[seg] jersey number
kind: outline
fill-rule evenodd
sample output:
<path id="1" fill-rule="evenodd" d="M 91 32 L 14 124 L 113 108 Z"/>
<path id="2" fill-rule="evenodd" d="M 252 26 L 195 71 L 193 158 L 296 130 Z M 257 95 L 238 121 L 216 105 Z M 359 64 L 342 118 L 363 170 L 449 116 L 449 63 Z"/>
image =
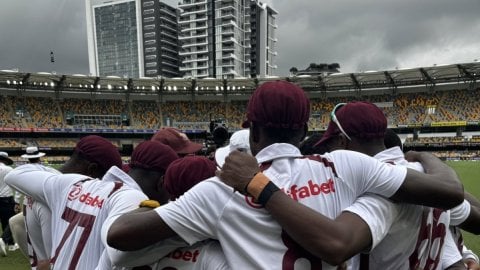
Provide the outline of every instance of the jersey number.
<path id="1" fill-rule="evenodd" d="M 445 226 L 447 212 L 439 209 L 430 209 L 424 211 L 421 225 L 415 250 L 410 257 L 410 269 L 426 269 L 424 270 L 436 269 L 440 261 L 440 257 L 446 234 L 446 224 Z"/>
<path id="2" fill-rule="evenodd" d="M 288 249 L 284 255 L 282 262 L 282 270 L 294 270 L 295 262 L 299 259 L 304 259 L 310 262 L 311 268 L 313 270 L 322 270 L 322 261 L 307 251 L 295 242 L 286 232 L 282 231 L 282 240 L 284 244 Z"/>
<path id="3" fill-rule="evenodd" d="M 80 256 L 82 253 L 87 241 L 90 234 L 95 221 L 95 216 L 89 214 L 81 213 L 66 206 L 61 218 L 70 223 L 69 224 L 60 242 L 55 251 L 55 255 L 51 258 L 51 263 L 54 264 L 58 256 L 66 241 L 70 236 L 75 228 L 78 226 L 83 228 L 83 231 L 80 237 L 79 241 L 72 257 L 70 263 L 68 270 L 72 270 L 76 269 Z"/>

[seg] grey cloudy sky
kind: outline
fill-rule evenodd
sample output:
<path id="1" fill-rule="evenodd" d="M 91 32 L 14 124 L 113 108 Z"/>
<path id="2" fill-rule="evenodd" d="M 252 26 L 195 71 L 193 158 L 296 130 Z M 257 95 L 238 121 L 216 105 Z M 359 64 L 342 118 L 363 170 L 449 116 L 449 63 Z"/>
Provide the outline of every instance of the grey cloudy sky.
<path id="1" fill-rule="evenodd" d="M 278 28 L 277 36 L 278 66 L 277 75 L 286 75 L 292 66 L 302 69 L 313 63 L 339 63 L 341 72 L 352 72 L 416 67 L 469 62 L 480 58 L 480 0 L 267 0 L 279 13 L 277 19 Z M 84 0 L 2 0 L 0 4 L 0 69 L 17 69 L 30 72 L 55 71 L 60 74 L 88 73 L 88 62 Z M 50 63 L 50 50 L 55 52 L 55 63 Z M 179 0 L 167 0 L 168 3 L 176 4 Z"/>

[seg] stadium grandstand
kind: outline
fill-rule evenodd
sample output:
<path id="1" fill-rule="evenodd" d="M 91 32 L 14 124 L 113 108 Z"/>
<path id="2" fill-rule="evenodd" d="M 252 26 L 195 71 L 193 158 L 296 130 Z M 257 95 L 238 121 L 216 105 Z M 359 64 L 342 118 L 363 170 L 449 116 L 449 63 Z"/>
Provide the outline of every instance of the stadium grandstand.
<path id="1" fill-rule="evenodd" d="M 78 74 L 70 75 L 61 75 L 49 73 L 25 73 L 14 70 L 0 70 L 0 147 L 10 153 L 17 161 L 22 162 L 17 158 L 27 146 L 35 145 L 46 152 L 50 162 L 63 162 L 63 157 L 68 155 L 78 138 L 86 134 L 101 134 L 117 145 L 124 155 L 128 155 L 136 144 L 151 137 L 155 131 L 164 126 L 171 126 L 182 130 L 193 140 L 204 142 L 209 135 L 209 126 L 212 121 L 221 122 L 232 132 L 240 128 L 248 100 L 254 89 L 265 81 L 283 79 L 290 81 L 305 89 L 311 99 L 311 119 L 309 124 L 310 132 L 324 131 L 329 121 L 329 113 L 336 103 L 357 100 L 365 100 L 375 103 L 385 112 L 390 127 L 399 133 L 407 149 L 431 150 L 446 158 L 459 157 L 471 159 L 480 159 L 480 89 L 477 82 L 480 77 L 480 62 L 467 63 L 397 70 L 371 71 L 355 73 L 337 73 L 317 76 L 305 75 L 282 77 L 223 79 L 145 78 L 95 77 Z"/>

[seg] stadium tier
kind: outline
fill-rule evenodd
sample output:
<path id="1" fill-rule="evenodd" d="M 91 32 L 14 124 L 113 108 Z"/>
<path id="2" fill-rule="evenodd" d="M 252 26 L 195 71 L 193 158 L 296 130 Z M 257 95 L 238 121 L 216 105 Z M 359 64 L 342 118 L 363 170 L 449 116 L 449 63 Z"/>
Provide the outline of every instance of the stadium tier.
<path id="1" fill-rule="evenodd" d="M 202 79 L 133 78 L 94 77 L 82 75 L 59 75 L 47 73 L 25 73 L 8 70 L 0 71 L 0 135 L 3 139 L 0 147 L 12 150 L 24 149 L 28 144 L 56 150 L 71 149 L 76 139 L 86 133 L 99 133 L 110 138 L 121 148 L 125 145 L 132 145 L 151 136 L 155 131 L 164 126 L 173 126 L 186 132 L 193 139 L 202 141 L 208 132 L 211 121 L 221 119 L 232 132 L 240 128 L 249 96 L 258 85 L 268 80 L 285 79 L 295 83 L 305 89 L 311 99 L 311 117 L 308 128 L 312 132 L 325 130 L 329 120 L 329 114 L 336 103 L 357 100 L 366 100 L 377 104 L 384 112 L 388 119 L 389 126 L 401 132 L 412 133 L 405 141 L 407 147 L 459 145 L 467 146 L 479 144 L 480 128 L 480 89 L 475 85 L 480 75 L 480 62 L 399 70 L 357 73 L 339 73 L 323 76 L 303 76 L 282 78 Z M 425 132 L 452 132 L 454 134 L 442 137 L 422 138 Z M 463 131 L 473 131 L 479 134 L 463 135 Z"/>

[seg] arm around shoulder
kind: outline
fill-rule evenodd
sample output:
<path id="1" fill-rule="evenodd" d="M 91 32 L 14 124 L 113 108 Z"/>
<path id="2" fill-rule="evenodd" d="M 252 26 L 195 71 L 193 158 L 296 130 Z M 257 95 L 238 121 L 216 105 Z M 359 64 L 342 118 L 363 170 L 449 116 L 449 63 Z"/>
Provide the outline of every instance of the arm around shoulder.
<path id="1" fill-rule="evenodd" d="M 408 158 L 413 161 L 419 161 L 422 165 L 426 173 L 421 173 L 412 169 L 408 169 L 405 180 L 397 192 L 390 199 L 402 202 L 424 205 L 431 207 L 445 209 L 450 209 L 462 203 L 464 199 L 464 193 L 463 186 L 456 172 L 446 164 L 432 154 L 421 152 L 409 152 Z"/>
<path id="2" fill-rule="evenodd" d="M 115 220 L 110 227 L 107 233 L 107 244 L 116 249 L 123 251 L 132 251 L 144 248 L 165 239 L 177 235 L 163 220 L 156 211 L 144 211 L 146 210 L 141 208 L 122 215 Z"/>

